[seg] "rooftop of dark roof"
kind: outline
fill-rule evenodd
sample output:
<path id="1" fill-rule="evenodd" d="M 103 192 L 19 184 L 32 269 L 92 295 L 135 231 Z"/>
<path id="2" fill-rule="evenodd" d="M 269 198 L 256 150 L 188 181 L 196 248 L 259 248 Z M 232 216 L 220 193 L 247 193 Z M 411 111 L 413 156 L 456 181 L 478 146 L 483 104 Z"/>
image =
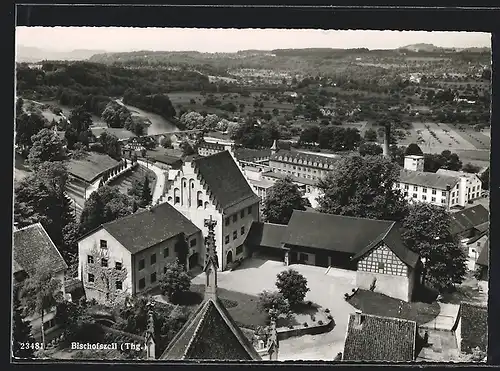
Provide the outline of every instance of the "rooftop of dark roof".
<path id="1" fill-rule="evenodd" d="M 225 209 L 235 205 L 243 201 L 248 200 L 259 202 L 259 198 L 254 192 L 246 180 L 242 172 L 231 155 L 228 151 L 223 151 L 209 156 L 197 158 L 193 162 L 195 167 L 208 187 L 210 192 L 214 195 L 221 208 Z"/>
<path id="2" fill-rule="evenodd" d="M 275 161 L 290 161 L 289 159 L 294 159 L 318 163 L 331 165 L 338 161 L 338 157 L 332 157 L 324 156 L 317 154 L 306 153 L 297 151 L 287 150 L 280 150 L 270 157 Z M 288 158 L 288 160 L 285 160 L 285 157 Z"/>
<path id="3" fill-rule="evenodd" d="M 480 305 L 462 302 L 459 311 L 459 317 L 461 320 L 461 351 L 467 353 L 471 353 L 474 348 L 478 347 L 485 352 L 487 351 L 488 335 L 488 311 L 486 307 Z"/>
<path id="4" fill-rule="evenodd" d="M 455 212 L 450 215 L 452 224 L 451 227 L 451 232 L 454 234 L 458 234 L 469 230 L 477 227 L 485 229 L 484 228 L 485 223 L 489 223 L 489 212 L 483 205 L 480 204 Z"/>
<path id="5" fill-rule="evenodd" d="M 33 273 L 36 268 L 37 263 L 42 256 L 50 258 L 54 272 L 59 272 L 67 269 L 67 265 L 63 258 L 43 227 L 40 223 L 37 223 L 14 231 L 13 250 L 14 272 L 24 270 L 28 275 Z"/>
<path id="6" fill-rule="evenodd" d="M 455 186 L 459 179 L 460 178 L 452 176 L 446 175 L 442 175 L 430 172 L 416 171 L 405 169 L 401 169 L 400 174 L 400 182 L 402 183 L 444 190 L 448 189 L 446 188 Z"/>
<path id="7" fill-rule="evenodd" d="M 160 358 L 164 360 L 187 360 L 191 359 L 208 360 L 260 360 L 260 357 L 250 342 L 235 323 L 220 300 L 214 300 L 210 299 L 203 302 L 183 327 L 172 340 L 163 353 Z"/>
<path id="8" fill-rule="evenodd" d="M 68 162 L 68 173 L 87 182 L 92 182 L 99 176 L 106 171 L 118 165 L 118 161 L 115 160 L 106 154 L 102 154 L 93 152 L 89 152 L 88 155 L 78 159 L 70 159 Z"/>
<path id="9" fill-rule="evenodd" d="M 350 314 L 348 322 L 347 333 L 344 347 L 343 360 L 350 361 L 374 361 L 397 362 L 405 362 L 414 361 L 417 332 L 417 326 L 415 321 L 406 320 L 395 318 L 377 316 L 365 314 L 360 314 L 361 318 L 361 325 L 357 326 L 355 319 L 355 314 Z"/>
<path id="10" fill-rule="evenodd" d="M 235 157 L 239 160 L 251 160 L 257 158 L 269 158 L 271 155 L 271 150 L 269 149 L 252 149 L 240 147 L 235 149 Z"/>
<path id="11" fill-rule="evenodd" d="M 489 239 L 487 239 L 476 261 L 476 264 L 487 267 L 489 266 Z"/>
<path id="12" fill-rule="evenodd" d="M 274 224 L 270 223 L 254 222 L 251 227 L 247 236 L 246 243 L 256 246 L 268 247 L 281 248 L 284 235 L 287 230 L 287 226 L 285 225 Z"/>
<path id="13" fill-rule="evenodd" d="M 288 225 L 288 229 L 283 242 L 289 245 L 301 246 L 347 253 L 352 254 L 354 259 L 361 257 L 382 241 L 405 263 L 414 267 L 418 260 L 418 255 L 408 249 L 401 240 L 399 229 L 396 223 L 392 221 L 376 220 L 304 211 L 294 210 Z"/>
<path id="14" fill-rule="evenodd" d="M 127 250 L 134 254 L 164 241 L 183 233 L 187 236 L 194 234 L 200 231 L 192 222 L 168 203 L 164 203 L 153 207 L 149 210 L 139 211 L 133 214 L 102 225 L 102 227 L 121 243 Z"/>

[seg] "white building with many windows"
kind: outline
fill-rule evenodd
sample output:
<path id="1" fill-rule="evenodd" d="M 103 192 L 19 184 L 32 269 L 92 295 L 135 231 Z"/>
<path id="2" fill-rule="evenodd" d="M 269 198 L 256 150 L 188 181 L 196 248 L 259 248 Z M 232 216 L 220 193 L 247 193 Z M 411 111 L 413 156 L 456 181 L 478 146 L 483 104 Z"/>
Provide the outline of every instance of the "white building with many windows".
<path id="1" fill-rule="evenodd" d="M 435 174 L 457 177 L 460 179 L 460 184 L 459 188 L 460 192 L 460 196 L 459 200 L 460 206 L 465 207 L 469 202 L 481 197 L 482 188 L 482 184 L 481 180 L 477 174 L 441 169 L 439 169 Z"/>

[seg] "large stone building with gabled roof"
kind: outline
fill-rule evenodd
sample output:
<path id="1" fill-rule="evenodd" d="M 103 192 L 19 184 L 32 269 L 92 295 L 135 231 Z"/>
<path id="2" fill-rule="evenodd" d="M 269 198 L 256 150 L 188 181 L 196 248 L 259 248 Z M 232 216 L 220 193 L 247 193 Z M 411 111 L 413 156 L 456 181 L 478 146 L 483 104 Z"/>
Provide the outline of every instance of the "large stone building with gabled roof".
<path id="1" fill-rule="evenodd" d="M 215 230 L 217 253 L 219 261 L 219 269 L 224 270 L 235 261 L 247 256 L 244 241 L 253 222 L 259 220 L 259 207 L 260 199 L 254 191 L 234 157 L 228 150 L 204 157 L 187 158 L 175 177 L 171 182 L 164 198 L 167 202 L 193 222 L 206 236 L 207 230 L 203 221 L 211 217 L 218 222 Z"/>
<path id="2" fill-rule="evenodd" d="M 234 321 L 222 302 L 218 297 L 217 289 L 217 275 L 219 260 L 216 255 L 215 230 L 216 220 L 210 219 L 204 223 L 208 230 L 206 241 L 206 253 L 204 270 L 206 276 L 205 293 L 204 300 L 172 340 L 160 357 L 161 360 L 190 360 L 257 361 L 269 356 L 270 359 L 277 359 L 278 344 L 275 326 L 270 328 L 274 336 L 270 336 L 271 341 L 259 352 Z"/>

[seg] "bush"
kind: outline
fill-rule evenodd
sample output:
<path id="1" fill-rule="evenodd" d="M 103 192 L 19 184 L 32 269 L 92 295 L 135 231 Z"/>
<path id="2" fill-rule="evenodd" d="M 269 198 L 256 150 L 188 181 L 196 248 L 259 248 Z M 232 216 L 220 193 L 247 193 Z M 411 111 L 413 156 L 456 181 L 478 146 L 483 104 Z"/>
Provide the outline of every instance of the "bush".
<path id="1" fill-rule="evenodd" d="M 327 318 L 328 320 L 332 320 L 333 319 L 332 315 L 328 315 Z"/>
<path id="2" fill-rule="evenodd" d="M 323 321 L 321 320 L 319 320 L 318 323 L 318 325 L 323 325 Z"/>
<path id="3" fill-rule="evenodd" d="M 290 308 L 289 301 L 285 298 L 283 294 L 277 291 L 272 292 L 265 290 L 259 294 L 258 310 L 264 313 L 267 313 L 271 319 L 275 320 L 281 315 L 288 315 L 290 312 Z"/>
<path id="4" fill-rule="evenodd" d="M 278 274 L 277 277 L 276 285 L 279 291 L 288 301 L 290 305 L 302 303 L 308 291 L 311 291 L 307 286 L 307 279 L 302 275 L 298 272 L 292 269 L 289 269 Z"/>
<path id="5" fill-rule="evenodd" d="M 166 265 L 166 270 L 160 280 L 160 286 L 162 293 L 168 297 L 171 301 L 175 299 L 178 295 L 189 290 L 191 283 L 191 278 L 184 269 L 177 259 L 175 261 Z"/>
<path id="6" fill-rule="evenodd" d="M 329 308 L 327 308 L 323 311 L 325 311 L 325 313 L 330 313 L 330 312 Z"/>
<path id="7" fill-rule="evenodd" d="M 294 329 L 294 326 L 293 325 L 289 325 L 288 328 L 290 329 Z"/>
<path id="8" fill-rule="evenodd" d="M 313 315 L 310 316 L 312 321 L 315 322 L 316 321 L 316 317 Z"/>
<path id="9" fill-rule="evenodd" d="M 308 327 L 308 323 L 306 322 L 304 322 L 303 325 L 304 327 Z"/>

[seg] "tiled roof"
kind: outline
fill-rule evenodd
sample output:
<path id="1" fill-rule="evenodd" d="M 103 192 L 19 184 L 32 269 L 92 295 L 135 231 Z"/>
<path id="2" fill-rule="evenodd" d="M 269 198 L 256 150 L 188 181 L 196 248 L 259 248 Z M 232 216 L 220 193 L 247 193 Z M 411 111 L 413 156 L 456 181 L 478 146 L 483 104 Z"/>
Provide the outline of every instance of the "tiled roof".
<path id="1" fill-rule="evenodd" d="M 413 268 L 418 260 L 418 255 L 408 249 L 401 240 L 399 229 L 396 223 L 392 221 L 375 220 L 363 218 L 359 218 L 314 212 L 294 210 L 290 220 L 284 242 L 288 245 L 302 246 L 352 254 L 354 259 L 362 257 L 382 241 L 404 262 Z"/>
<path id="2" fill-rule="evenodd" d="M 288 174 L 277 172 L 271 171 L 267 171 L 262 173 L 262 176 L 277 179 L 283 179 L 287 177 L 289 177 L 293 182 L 298 183 L 314 186 L 316 186 L 318 181 L 313 179 L 303 178 L 305 177 L 299 177 Z"/>
<path id="3" fill-rule="evenodd" d="M 477 259 L 476 264 L 487 267 L 489 266 L 489 240 L 488 238 L 485 242 L 485 243 L 482 250 Z"/>
<path id="4" fill-rule="evenodd" d="M 235 149 L 235 156 L 238 160 L 245 161 L 251 161 L 255 159 L 262 158 L 269 158 L 271 155 L 271 150 L 269 149 L 254 149 L 244 148 L 240 147 Z"/>
<path id="5" fill-rule="evenodd" d="M 225 146 L 223 144 L 210 142 L 206 142 L 204 141 L 198 145 L 198 148 L 202 148 L 218 150 L 223 151 L 225 150 Z"/>
<path id="6" fill-rule="evenodd" d="M 466 208 L 462 210 L 455 212 L 451 214 L 451 223 L 452 221 L 451 230 L 451 234 L 459 234 L 477 227 L 484 229 L 485 223 L 489 223 L 489 212 L 483 205 L 479 204 L 472 207 Z"/>
<path id="7" fill-rule="evenodd" d="M 364 314 L 360 314 L 362 323 L 358 326 L 355 320 L 355 314 L 350 314 L 348 322 L 347 333 L 345 341 L 343 357 L 343 361 L 375 361 L 398 362 L 407 362 L 415 360 L 415 350 L 417 334 L 417 325 L 415 321 Z"/>
<path id="8" fill-rule="evenodd" d="M 102 225 L 102 227 L 124 246 L 129 251 L 134 254 L 169 239 L 183 233 L 188 237 L 200 231 L 192 222 L 168 203 L 163 203 L 148 210 L 140 211 L 130 215 Z"/>
<path id="9" fill-rule="evenodd" d="M 307 153 L 297 151 L 285 150 L 279 150 L 278 152 L 271 156 L 271 160 L 276 161 L 290 163 L 295 163 L 301 165 L 314 166 L 315 162 L 317 167 L 321 167 L 324 165 L 332 165 L 338 161 L 338 158 L 334 157 L 330 157 Z"/>
<path id="10" fill-rule="evenodd" d="M 220 300 L 216 299 L 208 299 L 202 303 L 196 311 L 172 340 L 163 353 L 160 358 L 164 360 L 190 360 L 194 359 L 203 360 L 262 360 L 250 342 L 235 323 Z"/>
<path id="11" fill-rule="evenodd" d="M 23 270 L 29 275 L 33 273 L 36 268 L 36 265 L 41 256 L 50 258 L 54 272 L 60 272 L 67 269 L 67 265 L 63 258 L 43 227 L 40 223 L 37 223 L 14 231 L 13 248 L 14 273 Z"/>
<path id="12" fill-rule="evenodd" d="M 259 197 L 255 194 L 245 178 L 242 172 L 231 155 L 228 151 L 223 151 L 212 155 L 195 159 L 193 163 L 197 172 L 201 177 L 203 182 L 207 185 L 209 190 L 213 195 L 223 210 L 247 200 L 252 204 L 260 201 Z"/>
<path id="13" fill-rule="evenodd" d="M 468 173 L 459 171 L 455 171 L 444 169 L 438 169 L 436 173 L 436 174 L 445 175 L 456 177 L 466 177 L 470 179 L 477 178 L 479 177 L 476 174 L 472 173 Z"/>
<path id="14" fill-rule="evenodd" d="M 406 184 L 414 185 L 443 190 L 446 190 L 448 186 L 451 188 L 455 186 L 458 181 L 459 183 L 459 179 L 460 178 L 446 175 L 441 175 L 436 173 L 419 171 L 414 171 L 406 169 L 401 169 L 400 174 L 400 182 Z"/>
<path id="15" fill-rule="evenodd" d="M 68 163 L 68 173 L 87 182 L 92 182 L 99 176 L 106 171 L 113 168 L 118 165 L 118 161 L 105 154 L 101 154 L 93 152 L 89 152 L 88 155 L 78 159 L 71 159 Z"/>
<path id="16" fill-rule="evenodd" d="M 173 156 L 168 155 L 164 153 L 153 153 L 149 152 L 148 154 L 148 158 L 154 159 L 155 161 L 163 163 L 169 165 L 181 165 L 183 160 L 179 157 Z"/>
<path id="17" fill-rule="evenodd" d="M 488 312 L 487 307 L 470 303 L 462 302 L 460 306 L 459 313 L 457 319 L 457 321 L 461 319 L 461 343 L 460 348 L 463 353 L 471 353 L 474 348 L 478 347 L 485 352 L 487 351 L 488 335 Z"/>
<path id="18" fill-rule="evenodd" d="M 287 230 L 287 226 L 283 225 L 268 223 L 257 222 L 253 222 L 246 239 L 245 243 L 255 246 L 281 248 L 284 235 Z"/>

